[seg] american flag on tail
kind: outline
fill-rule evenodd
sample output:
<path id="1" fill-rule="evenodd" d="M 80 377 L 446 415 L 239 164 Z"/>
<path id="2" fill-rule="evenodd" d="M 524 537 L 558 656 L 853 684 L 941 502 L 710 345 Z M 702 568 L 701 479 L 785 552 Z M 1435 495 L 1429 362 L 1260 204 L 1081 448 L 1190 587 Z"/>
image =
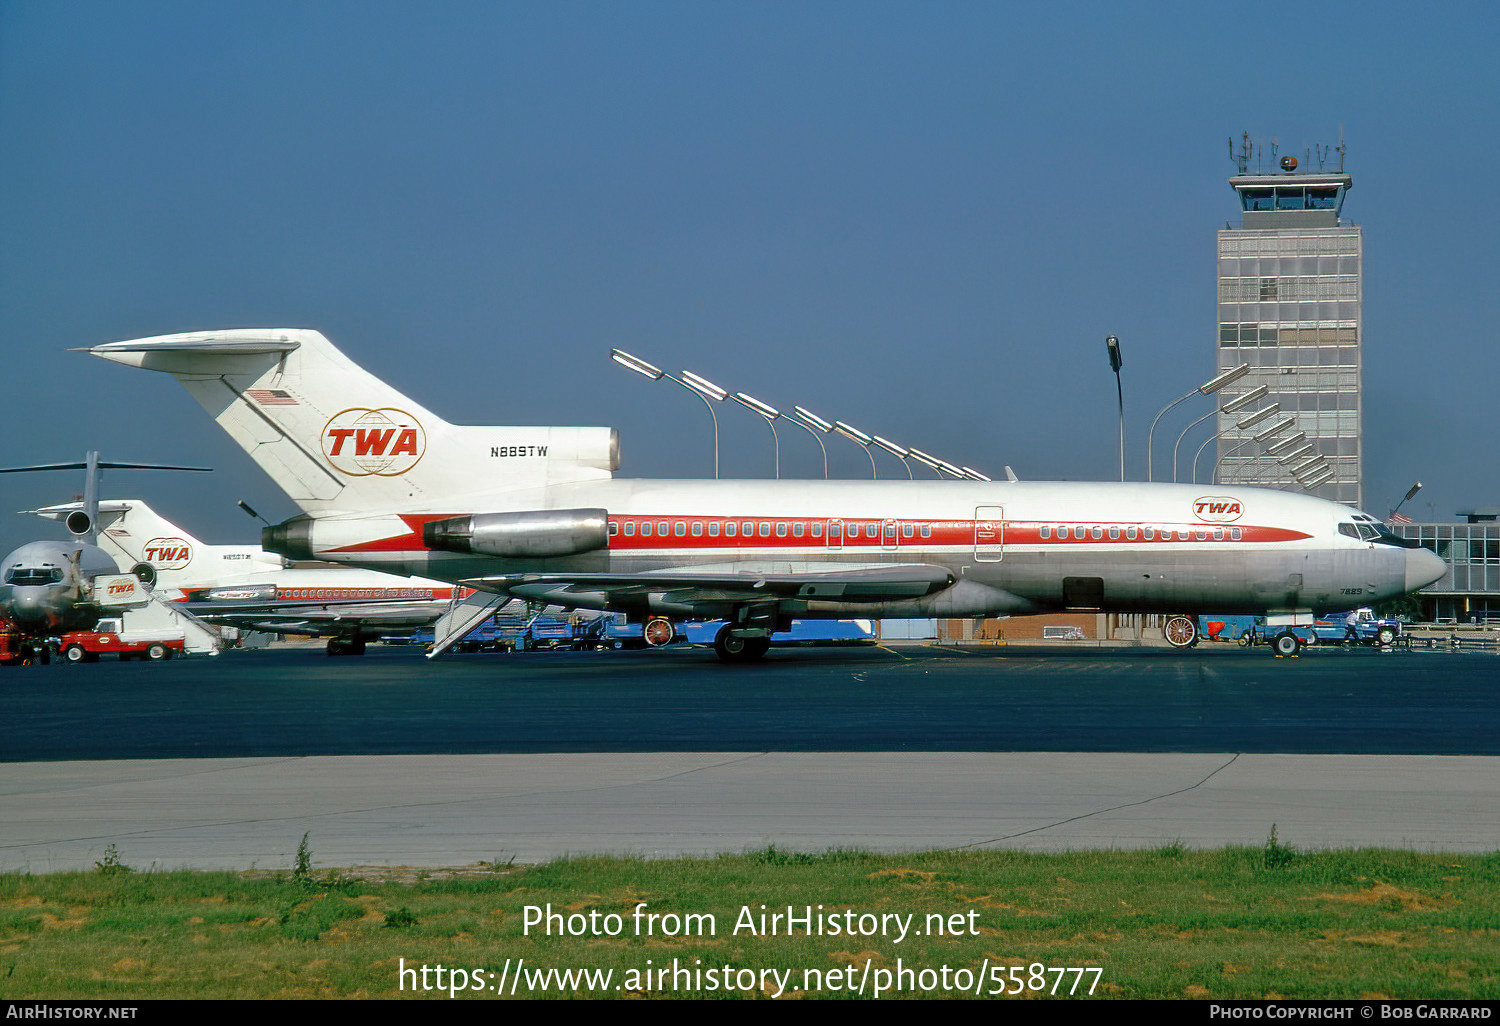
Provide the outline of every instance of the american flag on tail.
<path id="1" fill-rule="evenodd" d="M 259 405 L 299 405 L 298 401 L 286 391 L 277 389 L 248 389 L 245 394 Z"/>

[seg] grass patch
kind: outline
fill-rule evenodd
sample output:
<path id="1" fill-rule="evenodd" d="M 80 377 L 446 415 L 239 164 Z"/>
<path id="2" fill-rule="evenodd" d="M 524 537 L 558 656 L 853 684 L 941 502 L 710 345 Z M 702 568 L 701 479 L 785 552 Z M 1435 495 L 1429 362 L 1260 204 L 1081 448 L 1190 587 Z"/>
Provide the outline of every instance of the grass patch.
<path id="1" fill-rule="evenodd" d="M 304 858 L 287 874 L 95 871 L 74 874 L 0 875 L 0 998 L 259 998 L 447 996 L 447 990 L 398 990 L 398 967 L 463 967 L 464 987 L 496 985 L 506 961 L 524 959 L 528 971 L 584 969 L 612 972 L 605 996 L 663 992 L 639 974 L 648 966 L 789 971 L 795 987 L 808 969 L 825 980 L 847 968 L 965 970 L 973 982 L 983 966 L 1019 967 L 1022 982 L 1034 979 L 1030 966 L 1102 968 L 1095 998 L 1500 998 L 1500 855 L 1454 856 L 1383 850 L 1304 852 L 1279 843 L 1273 833 L 1262 846 L 1195 852 L 1176 842 L 1151 851 L 1042 854 L 1008 851 L 882 855 L 843 850 L 811 855 L 768 848 L 729 858 L 665 860 L 574 858 L 531 867 L 484 863 L 461 871 L 346 871 L 317 878 Z M 908 936 L 786 932 L 787 905 L 845 923 L 848 909 L 858 916 L 910 915 Z M 587 995 L 587 984 L 553 978 L 532 988 L 525 976 L 516 997 Z M 681 991 L 691 997 L 766 997 L 757 974 L 755 986 Z M 523 930 L 527 906 L 548 907 L 564 928 Z M 762 934 L 760 916 L 782 915 L 775 935 Z M 601 936 L 608 921 L 620 924 L 619 936 Z M 633 912 L 644 901 L 640 933 Z"/>

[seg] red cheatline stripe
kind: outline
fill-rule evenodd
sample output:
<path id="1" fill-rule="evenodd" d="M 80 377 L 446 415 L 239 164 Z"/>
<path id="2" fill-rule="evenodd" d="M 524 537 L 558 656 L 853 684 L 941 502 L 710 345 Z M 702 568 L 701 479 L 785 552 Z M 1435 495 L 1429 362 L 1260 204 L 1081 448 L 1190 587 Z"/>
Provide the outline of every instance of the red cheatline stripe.
<path id="1" fill-rule="evenodd" d="M 912 547 L 969 548 L 975 546 L 978 522 L 961 520 L 789 519 L 680 517 L 668 515 L 610 516 L 611 533 L 608 548 L 619 550 L 764 549 L 897 548 Z M 1004 521 L 993 538 L 981 537 L 978 543 L 1048 548 L 1085 545 L 1150 546 L 1165 543 L 1280 543 L 1311 538 L 1307 532 L 1257 525 L 1153 522 Z M 426 551 L 421 539 L 423 525 L 455 514 L 401 515 L 409 532 L 327 551 L 349 553 Z M 836 524 L 840 533 L 830 542 L 830 526 Z"/>

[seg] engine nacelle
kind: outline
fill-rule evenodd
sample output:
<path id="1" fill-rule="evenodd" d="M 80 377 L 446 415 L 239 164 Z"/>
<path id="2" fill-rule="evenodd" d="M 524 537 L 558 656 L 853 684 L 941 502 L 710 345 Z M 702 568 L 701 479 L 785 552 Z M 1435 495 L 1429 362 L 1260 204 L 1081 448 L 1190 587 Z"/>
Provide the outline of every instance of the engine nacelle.
<path id="1" fill-rule="evenodd" d="M 608 517 L 605 509 L 571 509 L 472 514 L 428 523 L 423 528 L 423 542 L 429 549 L 513 558 L 543 558 L 575 555 L 605 548 L 608 542 Z"/>

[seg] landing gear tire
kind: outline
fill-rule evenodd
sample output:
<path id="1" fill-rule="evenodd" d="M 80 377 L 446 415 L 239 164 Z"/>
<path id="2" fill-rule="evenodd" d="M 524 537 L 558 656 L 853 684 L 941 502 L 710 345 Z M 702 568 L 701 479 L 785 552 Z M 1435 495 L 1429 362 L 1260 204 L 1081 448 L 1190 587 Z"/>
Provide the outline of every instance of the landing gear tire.
<path id="1" fill-rule="evenodd" d="M 1179 615 L 1171 617 L 1164 626 L 1163 631 L 1165 638 L 1172 647 L 1180 649 L 1188 648 L 1196 644 L 1199 634 L 1196 622 L 1193 618 Z"/>
<path id="2" fill-rule="evenodd" d="M 1290 631 L 1284 631 L 1274 637 L 1271 643 L 1273 654 L 1278 657 L 1294 657 L 1298 655 L 1303 644 L 1300 638 Z"/>
<path id="3" fill-rule="evenodd" d="M 739 625 L 727 624 L 719 630 L 714 643 L 715 650 L 720 660 L 726 662 L 746 662 L 761 659 L 769 649 L 769 637 L 738 637 L 731 632 Z"/>

